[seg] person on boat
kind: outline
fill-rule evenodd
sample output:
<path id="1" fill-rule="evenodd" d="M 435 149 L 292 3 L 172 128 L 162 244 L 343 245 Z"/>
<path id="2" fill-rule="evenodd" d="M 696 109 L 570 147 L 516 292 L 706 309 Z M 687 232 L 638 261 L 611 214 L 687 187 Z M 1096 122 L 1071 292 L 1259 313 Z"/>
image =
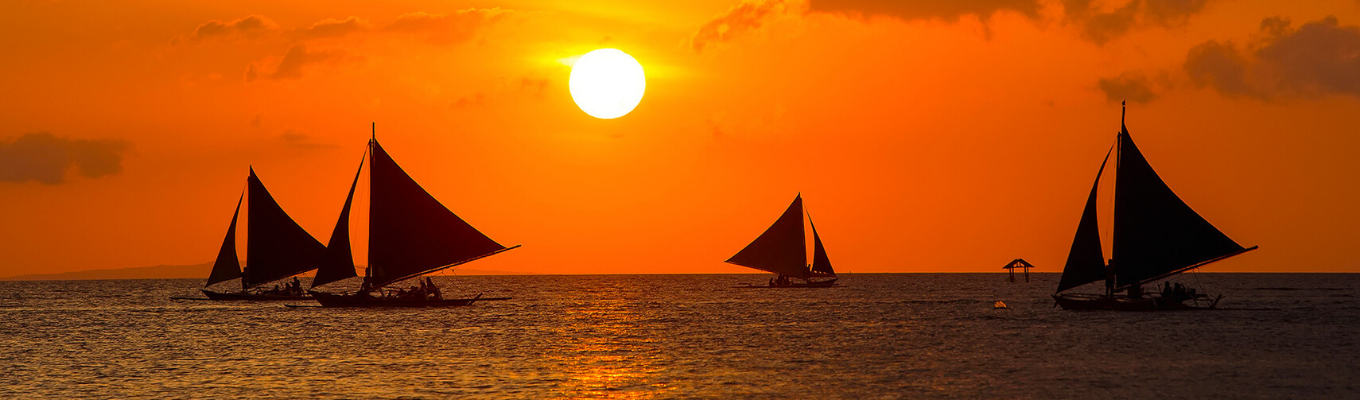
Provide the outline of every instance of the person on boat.
<path id="1" fill-rule="evenodd" d="M 298 277 L 294 276 L 292 282 L 292 290 L 295 295 L 301 295 L 302 293 L 301 285 L 300 281 Z"/>
<path id="2" fill-rule="evenodd" d="M 1114 267 L 1113 263 L 1115 262 L 1111 258 L 1105 267 L 1106 274 L 1105 279 L 1106 297 L 1112 297 L 1114 292 L 1115 280 Z"/>
<path id="3" fill-rule="evenodd" d="M 432 282 L 431 278 L 427 276 L 425 280 L 427 291 L 429 297 L 435 300 L 442 300 L 442 294 L 437 286 Z"/>

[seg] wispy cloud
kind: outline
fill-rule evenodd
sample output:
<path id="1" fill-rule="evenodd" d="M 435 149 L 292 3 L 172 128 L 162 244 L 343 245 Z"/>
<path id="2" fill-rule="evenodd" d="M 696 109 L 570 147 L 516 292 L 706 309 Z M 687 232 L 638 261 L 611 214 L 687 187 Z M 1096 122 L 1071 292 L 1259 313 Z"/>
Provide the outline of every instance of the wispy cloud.
<path id="1" fill-rule="evenodd" d="M 208 39 L 218 37 L 240 36 L 255 37 L 278 30 L 278 24 L 266 17 L 257 15 L 248 16 L 224 22 L 219 20 L 212 20 L 199 25 L 187 39 L 190 42 L 197 42 Z M 175 39 L 172 43 L 179 40 Z"/>
<path id="2" fill-rule="evenodd" d="M 342 50 L 336 49 L 323 49 L 311 50 L 304 44 L 296 44 L 289 48 L 285 55 L 272 65 L 266 61 L 249 64 L 244 78 L 248 82 L 258 79 L 297 79 L 303 77 L 304 71 L 316 65 L 340 65 L 363 61 L 363 56 L 352 55 Z"/>
<path id="3" fill-rule="evenodd" d="M 1182 27 L 1186 25 L 1190 17 L 1204 10 L 1211 0 L 1133 0 L 1119 7 L 1109 11 L 1101 11 L 1096 9 L 1094 0 L 1062 0 L 1065 18 L 1068 22 L 1080 26 L 1083 37 L 1097 44 L 1103 44 L 1121 36 L 1138 27 L 1153 26 L 1168 28 Z"/>

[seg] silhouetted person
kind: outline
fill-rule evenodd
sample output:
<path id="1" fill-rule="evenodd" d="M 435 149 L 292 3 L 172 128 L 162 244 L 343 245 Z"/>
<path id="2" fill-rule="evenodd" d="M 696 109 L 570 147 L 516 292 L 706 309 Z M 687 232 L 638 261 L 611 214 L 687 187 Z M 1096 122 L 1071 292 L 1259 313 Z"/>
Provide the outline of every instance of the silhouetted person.
<path id="1" fill-rule="evenodd" d="M 1110 259 L 1108 263 L 1105 267 L 1106 276 L 1105 279 L 1105 283 L 1106 293 L 1107 297 L 1113 296 L 1115 283 L 1114 264 L 1113 259 Z"/>
<path id="2" fill-rule="evenodd" d="M 429 295 L 436 300 L 442 300 L 442 294 L 439 289 L 432 281 L 430 277 L 426 277 L 425 281 Z"/>

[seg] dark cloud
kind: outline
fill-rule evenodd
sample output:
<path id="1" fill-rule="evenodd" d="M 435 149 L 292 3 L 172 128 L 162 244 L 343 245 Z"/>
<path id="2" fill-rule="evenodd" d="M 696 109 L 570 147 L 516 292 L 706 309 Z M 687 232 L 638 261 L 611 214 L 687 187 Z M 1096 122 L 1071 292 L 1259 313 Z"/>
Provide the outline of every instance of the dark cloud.
<path id="1" fill-rule="evenodd" d="M 314 65 L 337 65 L 361 61 L 362 57 L 351 55 L 343 51 L 335 49 L 329 49 L 309 50 L 305 44 L 296 44 L 291 47 L 273 68 L 271 72 L 263 73 L 263 63 L 253 63 L 248 66 L 245 76 L 247 82 L 260 78 L 277 79 L 296 79 L 302 77 L 305 70 Z"/>
<path id="2" fill-rule="evenodd" d="M 1184 67 L 1192 82 L 1202 87 L 1210 87 L 1228 96 L 1245 96 L 1268 100 L 1276 98 L 1341 94 L 1360 97 L 1360 28 L 1354 25 L 1342 26 L 1334 16 L 1305 24 L 1296 29 L 1290 27 L 1290 20 L 1274 16 L 1263 20 L 1257 36 L 1242 47 L 1232 42 L 1209 41 L 1196 46 L 1189 51 Z"/>
<path id="3" fill-rule="evenodd" d="M 1156 26 L 1168 28 L 1184 27 L 1191 16 L 1203 10 L 1210 0 L 1133 0 L 1120 7 L 1108 12 L 1097 11 L 1093 6 L 1094 0 L 1063 0 L 1065 19 L 1081 27 L 1083 37 L 1098 44 L 1103 44 L 1127 33 L 1136 27 L 1143 26 Z"/>
<path id="4" fill-rule="evenodd" d="M 131 145 L 127 141 L 103 139 L 95 140 L 60 138 L 45 132 L 37 132 L 23 135 L 11 142 L 0 141 L 0 181 L 15 182 L 37 181 L 49 185 L 64 183 L 70 171 L 86 177 L 96 178 L 121 172 L 121 163 L 123 155 Z"/>
<path id="5" fill-rule="evenodd" d="M 258 15 L 251 15 L 246 17 L 225 22 L 212 20 L 198 26 L 189 38 L 191 42 L 200 41 L 209 38 L 235 35 L 252 36 L 257 36 L 277 29 L 278 25 L 266 17 Z"/>
<path id="6" fill-rule="evenodd" d="M 707 46 L 713 43 L 725 41 L 744 32 L 761 27 L 767 19 L 773 16 L 803 9 L 803 4 L 797 1 L 775 0 L 757 0 L 744 2 L 733 7 L 723 14 L 704 24 L 694 35 L 691 40 L 691 45 L 695 51 L 701 51 Z"/>
<path id="7" fill-rule="evenodd" d="M 965 15 L 976 15 L 984 19 L 999 11 L 1011 11 L 1032 17 L 1038 17 L 1041 5 L 1039 0 L 933 0 L 917 1 L 895 0 L 810 0 L 810 10 L 814 12 L 846 12 L 889 16 L 907 20 L 930 19 L 946 19 L 953 20 Z"/>
<path id="8" fill-rule="evenodd" d="M 1126 100 L 1138 103 L 1146 103 L 1153 100 L 1158 96 L 1154 93 L 1152 81 L 1144 74 L 1140 72 L 1125 72 L 1116 77 L 1099 79 L 1098 84 L 1099 88 L 1106 93 L 1108 101 L 1122 101 Z"/>
<path id="9" fill-rule="evenodd" d="M 320 21 L 301 31 L 302 35 L 309 38 L 339 37 L 367 31 L 371 29 L 372 25 L 366 21 L 354 16 L 351 16 L 343 20 L 328 19 Z"/>
<path id="10" fill-rule="evenodd" d="M 429 41 L 442 44 L 460 43 L 471 39 L 477 31 L 489 25 L 510 14 L 510 10 L 493 8 L 489 9 L 468 9 L 449 14 L 432 14 L 424 12 L 409 13 L 401 15 L 391 24 L 384 29 L 389 32 L 419 34 L 425 36 Z"/>

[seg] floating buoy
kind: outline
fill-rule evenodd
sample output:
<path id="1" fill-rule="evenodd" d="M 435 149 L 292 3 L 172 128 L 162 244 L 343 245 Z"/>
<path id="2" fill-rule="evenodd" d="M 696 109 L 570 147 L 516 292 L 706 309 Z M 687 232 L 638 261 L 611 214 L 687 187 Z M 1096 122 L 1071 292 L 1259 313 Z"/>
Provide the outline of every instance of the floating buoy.
<path id="1" fill-rule="evenodd" d="M 1000 301 L 996 301 L 994 304 L 994 309 L 1008 309 L 1008 307 L 1004 302 Z"/>

